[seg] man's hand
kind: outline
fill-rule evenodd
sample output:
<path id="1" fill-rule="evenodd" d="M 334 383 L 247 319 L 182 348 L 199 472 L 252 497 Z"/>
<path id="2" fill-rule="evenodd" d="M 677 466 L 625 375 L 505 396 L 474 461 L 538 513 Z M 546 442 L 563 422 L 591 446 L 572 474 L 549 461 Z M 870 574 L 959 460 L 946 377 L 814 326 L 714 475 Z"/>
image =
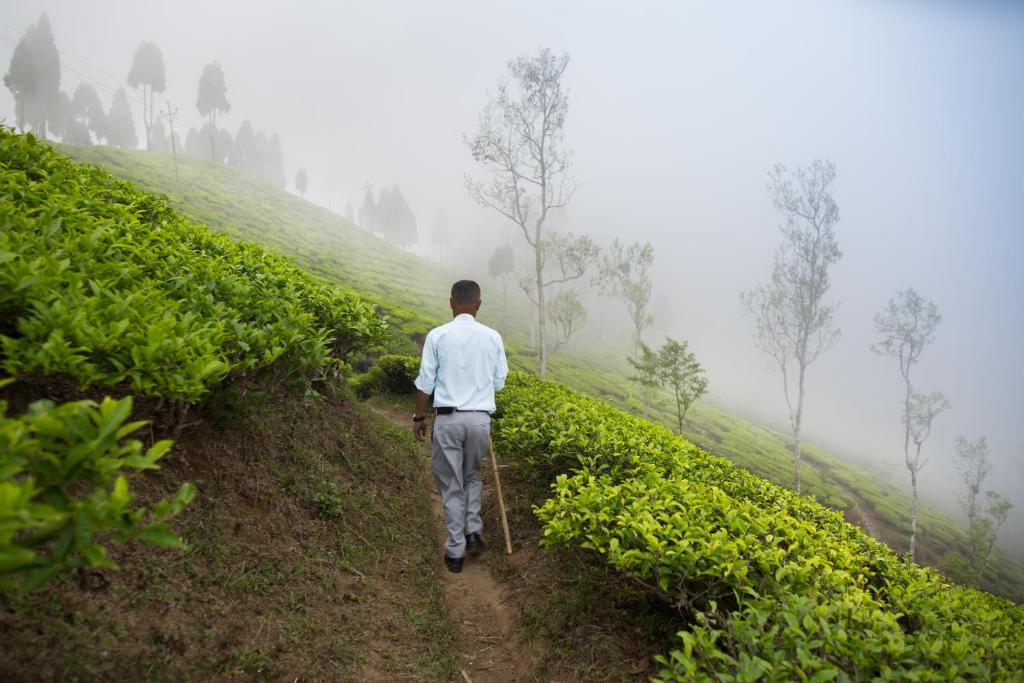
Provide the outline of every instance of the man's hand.
<path id="1" fill-rule="evenodd" d="M 427 405 L 430 399 L 429 395 L 426 394 L 417 388 L 416 404 L 414 416 L 426 416 Z M 425 441 L 426 431 L 426 419 L 413 422 L 412 431 L 415 438 L 420 442 Z"/>

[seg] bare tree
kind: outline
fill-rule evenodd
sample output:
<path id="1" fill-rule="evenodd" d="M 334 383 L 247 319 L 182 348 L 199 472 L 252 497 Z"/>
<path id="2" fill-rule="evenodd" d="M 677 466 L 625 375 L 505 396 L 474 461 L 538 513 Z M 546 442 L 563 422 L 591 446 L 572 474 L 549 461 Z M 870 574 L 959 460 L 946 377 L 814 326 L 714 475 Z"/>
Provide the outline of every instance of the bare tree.
<path id="1" fill-rule="evenodd" d="M 876 331 L 882 339 L 871 347 L 874 352 L 880 355 L 898 358 L 900 374 L 905 385 L 903 420 L 905 429 L 904 452 L 906 466 L 911 474 L 913 504 L 910 540 L 908 552 L 913 560 L 915 552 L 917 521 L 917 474 L 919 468 L 921 446 L 928 432 L 914 433 L 914 426 L 921 421 L 915 416 L 920 414 L 922 407 L 913 390 L 911 379 L 911 368 L 917 363 L 924 348 L 934 341 L 935 331 L 941 320 L 936 305 L 920 296 L 914 289 L 910 288 L 899 292 L 874 319 Z M 916 447 L 915 455 L 910 454 L 912 439 Z"/>
<path id="2" fill-rule="evenodd" d="M 959 436 L 955 443 L 955 466 L 966 488 L 966 493 L 960 500 L 961 507 L 967 515 L 970 545 L 968 561 L 972 567 L 976 564 L 980 549 L 976 532 L 981 515 L 980 497 L 983 483 L 992 470 L 988 458 L 986 438 L 982 437 L 972 443 L 963 436 Z"/>
<path id="3" fill-rule="evenodd" d="M 466 177 L 467 190 L 477 202 L 500 213 L 519 227 L 534 256 L 531 300 L 537 308 L 540 358 L 539 375 L 545 376 L 548 353 L 546 330 L 546 291 L 549 286 L 582 277 L 588 264 L 576 257 L 593 253 L 592 244 L 578 245 L 569 235 L 553 242 L 547 239 L 545 223 L 554 211 L 568 204 L 579 185 L 570 176 L 572 153 L 564 148 L 564 128 L 568 107 L 568 91 L 562 87 L 562 76 L 569 62 L 568 54 L 556 55 L 545 47 L 533 56 L 522 56 L 507 63 L 513 84 L 503 81 L 480 115 L 477 132 L 466 140 L 475 161 L 483 165 L 489 175 L 487 182 Z M 574 266 L 552 281 L 545 280 L 545 265 L 552 261 L 575 260 Z M 552 251 L 559 248 L 568 249 L 567 255 Z"/>
<path id="4" fill-rule="evenodd" d="M 966 488 L 966 492 L 960 503 L 968 518 L 969 547 L 968 568 L 968 578 L 975 583 L 979 581 L 989 562 L 1000 529 L 1006 521 L 1013 506 L 1006 498 L 991 490 L 987 492 L 988 508 L 983 514 L 980 498 L 983 483 L 992 470 L 988 457 L 988 446 L 984 436 L 973 442 L 960 435 L 955 443 L 957 469 Z"/>
<path id="5" fill-rule="evenodd" d="M 741 295 L 741 304 L 755 317 L 757 329 L 755 339 L 759 348 L 770 356 L 781 372 L 794 443 L 795 489 L 800 493 L 801 438 L 807 369 L 821 354 L 835 344 L 841 334 L 833 321 L 836 306 L 823 301 L 830 286 L 829 269 L 842 255 L 836 240 L 834 229 L 839 220 L 839 210 L 832 197 L 830 185 L 835 178 L 835 166 L 827 161 L 815 160 L 808 168 L 800 168 L 791 174 L 780 164 L 769 173 L 768 191 L 776 208 L 785 217 L 785 225 L 779 227 L 784 240 L 776 251 L 769 282 Z"/>
<path id="6" fill-rule="evenodd" d="M 488 272 L 492 278 L 500 281 L 502 285 L 502 293 L 501 326 L 505 328 L 507 308 L 507 292 L 509 281 L 515 272 L 516 265 L 515 250 L 508 244 L 497 248 L 488 262 Z"/>
<path id="7" fill-rule="evenodd" d="M 918 475 L 929 460 L 922 457 L 922 448 L 930 433 L 934 418 L 951 407 L 949 402 L 941 392 L 922 393 L 913 391 L 910 398 L 909 412 L 903 416 L 908 425 L 908 432 L 914 449 L 907 449 L 905 463 L 911 475 L 912 491 L 912 507 L 911 534 L 909 551 L 912 559 L 914 557 L 916 537 L 918 509 Z"/>
<path id="8" fill-rule="evenodd" d="M 977 580 L 981 577 L 988 565 L 1000 530 L 1009 517 L 1009 512 L 1013 506 L 1008 499 L 994 491 L 988 491 L 986 495 L 989 503 L 987 511 L 988 517 L 986 528 L 987 532 L 985 550 L 981 564 L 977 571 Z"/>
<path id="9" fill-rule="evenodd" d="M 551 351 L 552 355 L 568 341 L 570 337 L 586 323 L 587 313 L 577 294 L 571 290 L 563 290 L 547 302 L 549 315 L 554 329 L 554 337 Z"/>
<path id="10" fill-rule="evenodd" d="M 623 245 L 616 237 L 609 252 L 602 256 L 599 266 L 599 275 L 593 280 L 601 293 L 613 297 L 621 298 L 626 307 L 634 329 L 633 345 L 635 350 L 642 339 L 642 331 L 653 324 L 653 317 L 648 310 L 651 297 L 650 269 L 653 263 L 654 251 L 651 243 Z"/>
<path id="11" fill-rule="evenodd" d="M 527 271 L 520 274 L 518 284 L 532 304 L 543 312 L 538 321 L 541 369 L 546 371 L 546 358 L 558 351 L 586 317 L 586 312 L 576 293 L 571 293 L 571 300 L 566 298 L 566 292 L 562 292 L 550 301 L 546 301 L 544 295 L 552 286 L 565 284 L 582 277 L 588 266 L 598 258 L 599 250 L 589 237 L 554 233 L 542 238 L 535 250 L 536 258 L 534 264 L 526 264 Z M 551 312 L 557 312 L 560 318 L 557 322 L 559 329 L 553 342 L 548 347 L 543 328 Z M 565 327 L 566 320 L 572 320 L 573 324 Z"/>

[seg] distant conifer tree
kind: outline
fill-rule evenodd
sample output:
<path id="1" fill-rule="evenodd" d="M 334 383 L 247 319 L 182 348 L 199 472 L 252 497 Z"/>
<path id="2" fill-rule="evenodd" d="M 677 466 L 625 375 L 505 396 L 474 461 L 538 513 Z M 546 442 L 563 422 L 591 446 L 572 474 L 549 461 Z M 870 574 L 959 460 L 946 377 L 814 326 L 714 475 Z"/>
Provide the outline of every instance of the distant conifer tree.
<path id="1" fill-rule="evenodd" d="M 60 89 L 60 59 L 48 17 L 44 12 L 37 23 L 27 29 L 14 49 L 8 71 L 4 77 L 4 85 L 14 94 L 17 126 L 23 130 L 27 125 L 41 138 L 46 138 L 48 122 L 61 129 L 64 115 Z"/>
<path id="2" fill-rule="evenodd" d="M 226 97 L 226 86 L 223 72 L 218 62 L 213 62 L 204 66 L 199 82 L 196 105 L 201 115 L 208 118 L 209 127 L 207 133 L 210 146 L 210 159 L 217 161 L 216 145 L 217 139 L 216 116 L 218 112 L 225 113 L 229 112 L 231 107 Z"/>
<path id="3" fill-rule="evenodd" d="M 113 99 L 107 119 L 107 135 L 109 144 L 116 147 L 129 148 L 135 148 L 138 143 L 131 112 L 125 89 L 122 87 L 117 90 Z"/>
<path id="4" fill-rule="evenodd" d="M 155 118 L 153 98 L 153 92 L 162 93 L 165 89 L 165 72 L 162 54 L 158 47 L 152 42 L 141 42 L 136 50 L 127 80 L 128 85 L 133 88 L 142 87 L 143 107 L 143 121 L 146 134 L 146 150 L 152 149 L 152 142 L 151 137 Z"/>

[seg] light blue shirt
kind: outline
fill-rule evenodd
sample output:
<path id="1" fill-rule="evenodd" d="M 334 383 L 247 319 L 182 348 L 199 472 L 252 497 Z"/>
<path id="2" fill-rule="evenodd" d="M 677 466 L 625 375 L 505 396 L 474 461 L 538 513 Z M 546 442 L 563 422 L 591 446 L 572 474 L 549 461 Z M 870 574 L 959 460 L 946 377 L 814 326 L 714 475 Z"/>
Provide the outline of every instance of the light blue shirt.
<path id="1" fill-rule="evenodd" d="M 425 339 L 420 370 L 414 385 L 425 394 L 434 393 L 434 407 L 452 407 L 462 410 L 481 410 L 491 412 L 495 410 L 494 393 L 503 388 L 508 372 L 507 361 L 501 336 L 497 331 L 477 322 L 471 314 L 457 315 L 451 322 L 431 330 Z"/>

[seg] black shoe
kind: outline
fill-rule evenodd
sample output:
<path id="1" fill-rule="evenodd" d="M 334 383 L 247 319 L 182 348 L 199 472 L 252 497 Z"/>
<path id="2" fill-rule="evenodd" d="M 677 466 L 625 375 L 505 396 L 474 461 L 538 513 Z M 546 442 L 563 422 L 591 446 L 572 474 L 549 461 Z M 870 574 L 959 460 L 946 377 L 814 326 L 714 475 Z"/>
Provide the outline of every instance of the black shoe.
<path id="1" fill-rule="evenodd" d="M 464 560 L 462 557 L 457 558 L 453 558 L 445 554 L 444 559 L 447 569 L 453 573 L 459 573 L 462 571 Z"/>
<path id="2" fill-rule="evenodd" d="M 477 555 L 484 550 L 484 544 L 479 533 L 471 533 L 466 536 L 466 553 L 472 555 Z"/>

